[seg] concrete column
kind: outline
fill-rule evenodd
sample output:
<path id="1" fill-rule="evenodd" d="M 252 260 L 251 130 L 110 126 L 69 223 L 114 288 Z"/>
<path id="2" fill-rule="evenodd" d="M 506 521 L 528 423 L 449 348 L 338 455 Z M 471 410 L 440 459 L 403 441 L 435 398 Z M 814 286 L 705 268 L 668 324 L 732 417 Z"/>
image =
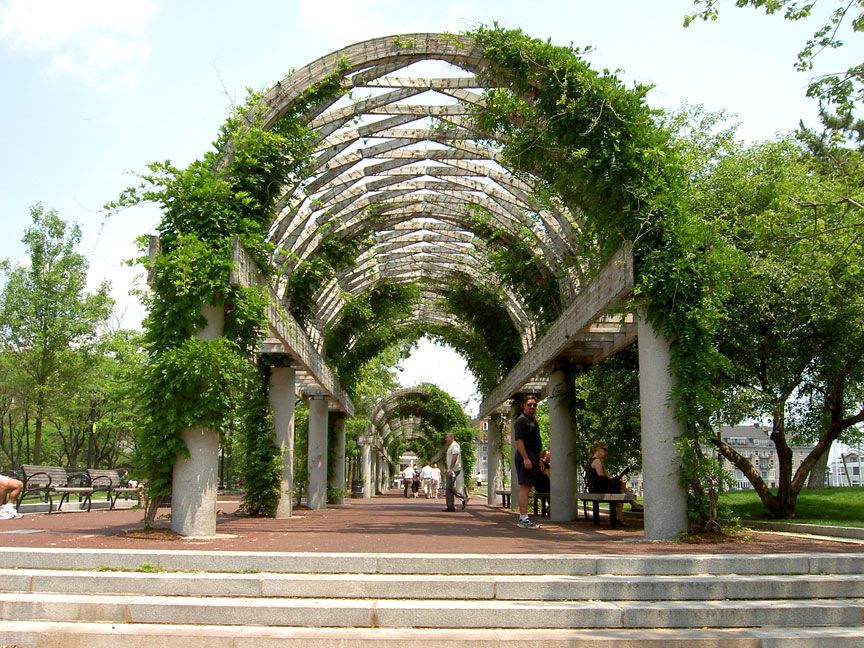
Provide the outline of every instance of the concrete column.
<path id="1" fill-rule="evenodd" d="M 329 485 L 334 491 L 339 493 L 334 503 L 341 504 L 344 502 L 344 494 L 346 487 L 345 467 L 346 469 L 345 454 L 346 443 L 345 436 L 345 424 L 346 418 L 343 413 L 338 413 L 333 418 L 332 423 L 336 439 L 335 451 L 332 463 L 332 470 L 329 481 Z"/>
<path id="2" fill-rule="evenodd" d="M 216 507 L 218 484 L 219 432 L 213 428 L 184 428 L 180 434 L 189 454 L 188 458 L 178 456 L 173 467 L 172 482 L 172 506 L 171 529 L 179 535 L 197 537 L 215 536 L 216 532 Z M 214 340 L 220 337 L 224 329 L 224 307 L 220 305 L 203 305 L 201 311 L 206 319 L 206 325 L 197 331 L 196 338 L 203 340 Z"/>
<path id="3" fill-rule="evenodd" d="M 217 431 L 207 428 L 186 428 L 181 431 L 181 437 L 189 451 L 189 458 L 178 458 L 173 467 L 171 529 L 180 535 L 196 537 L 216 536 L 216 507 L 218 484 L 219 435 Z"/>
<path id="4" fill-rule="evenodd" d="M 316 397 L 308 398 L 309 419 L 308 428 L 308 457 L 307 468 L 308 472 L 307 495 L 307 504 L 310 509 L 319 509 L 326 508 L 327 464 L 327 442 L 328 402 L 327 397 Z"/>
<path id="5" fill-rule="evenodd" d="M 295 429 L 296 371 L 289 367 L 273 367 L 270 373 L 268 398 L 272 414 L 276 445 L 281 455 L 281 466 L 280 495 L 275 514 L 275 518 L 289 518 L 292 514 L 294 480 L 293 474 Z"/>
<path id="6" fill-rule="evenodd" d="M 391 469 L 389 461 L 385 459 L 382 464 L 382 488 L 385 493 L 390 489 L 390 485 L 392 481 L 391 476 L 392 476 Z"/>
<path id="7" fill-rule="evenodd" d="M 372 441 L 371 437 L 367 436 L 360 439 L 361 449 L 361 473 L 364 486 L 363 499 L 373 498 L 372 489 L 373 485 L 372 472 L 372 450 L 371 445 Z"/>
<path id="8" fill-rule="evenodd" d="M 500 443 L 501 431 L 501 422 L 502 418 L 500 413 L 496 412 L 491 414 L 487 436 L 487 504 L 490 506 L 498 506 L 497 496 L 494 492 L 499 489 L 500 476 L 499 473 L 499 467 L 501 451 Z"/>
<path id="9" fill-rule="evenodd" d="M 374 486 L 373 493 L 375 495 L 381 494 L 381 460 L 380 456 L 375 456 L 373 462 L 373 482 Z"/>
<path id="10" fill-rule="evenodd" d="M 509 459 L 510 465 L 510 474 L 511 508 L 517 508 L 519 485 L 515 465 L 515 455 L 516 451 L 515 438 L 515 420 L 523 411 L 522 400 L 511 400 L 509 415 L 509 422 L 510 444 L 511 451 Z"/>
<path id="11" fill-rule="evenodd" d="M 638 321 L 639 370 L 641 413 L 641 429 L 645 511 L 644 518 L 645 540 L 666 540 L 688 530 L 687 505 L 687 493 L 679 482 L 680 457 L 674 442 L 683 434 L 683 427 L 676 417 L 670 395 L 675 379 L 670 368 L 670 345 L 667 339 L 645 320 L 641 312 Z"/>
<path id="12" fill-rule="evenodd" d="M 572 391 L 571 376 L 560 367 L 550 374 L 548 383 L 549 395 L 550 452 L 551 456 L 550 489 L 550 520 L 555 521 L 570 521 L 576 518 L 578 511 L 575 499 L 578 483 L 578 470 L 571 454 L 575 448 L 576 442 L 571 409 Z"/>

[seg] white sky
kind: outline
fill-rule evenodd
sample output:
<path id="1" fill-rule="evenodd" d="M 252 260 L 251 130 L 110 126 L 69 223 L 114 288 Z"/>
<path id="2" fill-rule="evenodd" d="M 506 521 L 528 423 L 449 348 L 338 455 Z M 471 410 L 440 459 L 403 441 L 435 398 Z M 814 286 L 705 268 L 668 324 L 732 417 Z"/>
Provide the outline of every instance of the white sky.
<path id="1" fill-rule="evenodd" d="M 242 3 L 223 0 L 0 0 L 0 124 L 0 259 L 22 260 L 21 235 L 30 224 L 29 208 L 38 202 L 82 226 L 85 235 L 81 249 L 90 260 L 91 286 L 110 279 L 123 325 L 136 328 L 141 318 L 140 307 L 127 293 L 141 273 L 121 263 L 135 255 L 134 238 L 152 232 L 159 215 L 153 207 L 137 207 L 106 222 L 100 208 L 135 180 L 128 172 L 143 171 L 148 162 L 168 159 L 182 167 L 205 153 L 233 104 L 244 102 L 246 88 L 265 90 L 291 71 L 333 50 L 372 37 L 418 31 L 460 31 L 495 21 L 556 44 L 593 45 L 596 51 L 588 57 L 597 68 L 620 69 L 624 82 L 655 84 L 648 101 L 657 106 L 675 108 L 686 102 L 737 114 L 744 138 L 761 140 L 796 127 L 800 118 L 815 125 L 816 105 L 804 97 L 807 77 L 793 70 L 795 54 L 816 25 L 794 23 L 725 5 L 718 22 L 682 27 L 682 17 L 691 9 L 691 0 L 467 0 L 427 2 L 400 0 L 246 0 Z M 402 383 L 434 382 L 460 400 L 476 402 L 473 380 L 456 354 L 426 344 L 403 366 Z"/>

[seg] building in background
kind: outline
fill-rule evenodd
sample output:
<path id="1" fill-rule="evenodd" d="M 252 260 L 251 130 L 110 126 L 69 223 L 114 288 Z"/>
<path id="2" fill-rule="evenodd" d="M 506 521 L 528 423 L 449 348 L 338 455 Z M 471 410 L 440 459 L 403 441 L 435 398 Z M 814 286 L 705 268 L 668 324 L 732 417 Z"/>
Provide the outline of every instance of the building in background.
<path id="1" fill-rule="evenodd" d="M 779 477 L 777 469 L 777 456 L 775 447 L 770 438 L 771 427 L 756 425 L 723 426 L 721 434 L 723 441 L 748 460 L 759 473 L 769 488 L 776 488 L 779 484 Z M 749 490 L 754 488 L 743 473 L 724 457 L 720 456 L 723 468 L 730 472 L 733 478 L 732 490 Z M 792 468 L 792 474 L 794 475 L 807 455 L 813 450 L 814 445 L 796 445 L 791 447 L 793 455 Z"/>
<path id="2" fill-rule="evenodd" d="M 864 485 L 862 481 L 862 464 L 864 464 L 864 458 L 860 448 L 856 449 L 850 449 L 849 452 L 841 453 L 838 459 L 829 464 L 829 471 L 828 482 L 830 486 L 857 487 Z"/>
<path id="3" fill-rule="evenodd" d="M 479 485 L 486 484 L 488 472 L 488 434 L 490 422 L 489 418 L 471 420 L 475 431 L 473 441 L 475 461 L 472 469 L 470 478 L 472 485 Z"/>

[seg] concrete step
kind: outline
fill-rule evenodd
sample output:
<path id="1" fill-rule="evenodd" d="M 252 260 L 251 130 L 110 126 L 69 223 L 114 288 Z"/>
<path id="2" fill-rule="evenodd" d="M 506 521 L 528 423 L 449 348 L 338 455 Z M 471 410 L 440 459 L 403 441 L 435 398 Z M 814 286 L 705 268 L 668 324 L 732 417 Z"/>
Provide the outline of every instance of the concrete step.
<path id="1" fill-rule="evenodd" d="M 864 575 L 771 575 L 755 578 L 750 575 L 641 576 L 604 575 L 598 576 L 530 575 L 422 575 L 390 574 L 245 574 L 162 572 L 156 573 L 76 571 L 20 569 L 0 569 L 0 593 L 128 594 L 207 597 L 214 596 L 357 599 L 402 598 L 490 600 L 595 600 L 608 601 L 778 599 L 864 598 Z"/>
<path id="2" fill-rule="evenodd" d="M 1 547 L 0 552 L 0 568 L 69 569 L 112 569 L 154 571 L 175 571 L 345 574 L 369 574 L 564 575 L 722 575 L 864 574 L 864 553 L 813 554 L 607 555 L 562 554 L 552 555 L 476 554 L 383 554 L 189 551 L 181 550 L 122 550 Z"/>
<path id="3" fill-rule="evenodd" d="M 393 648 L 408 645 L 424 648 L 604 648 L 822 648 L 860 648 L 864 625 L 841 628 L 810 628 L 794 626 L 768 629 L 750 628 L 730 630 L 726 629 L 640 630 L 637 635 L 632 629 L 503 630 L 435 630 L 368 628 L 307 628 L 164 625 L 28 622 L 8 621 L 0 624 L 0 643 L 33 648 L 196 648 Z"/>
<path id="4" fill-rule="evenodd" d="M 248 597 L 193 597 L 171 596 L 40 594 L 0 593 L 0 618 L 60 622 L 134 623 L 318 627 L 391 628 L 544 628 L 548 629 L 587 628 L 658 628 L 813 627 L 827 626 L 844 627 L 864 625 L 864 599 L 756 600 L 716 601 L 535 601 L 387 599 L 335 599 Z"/>

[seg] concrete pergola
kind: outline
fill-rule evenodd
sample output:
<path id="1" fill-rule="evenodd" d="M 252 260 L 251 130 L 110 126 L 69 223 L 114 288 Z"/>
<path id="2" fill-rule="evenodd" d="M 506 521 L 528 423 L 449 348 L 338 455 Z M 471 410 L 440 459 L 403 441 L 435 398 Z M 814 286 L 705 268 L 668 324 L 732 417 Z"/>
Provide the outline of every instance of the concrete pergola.
<path id="1" fill-rule="evenodd" d="M 418 283 L 423 290 L 413 316 L 419 324 L 459 327 L 459 321 L 442 305 L 449 281 L 494 289 L 522 344 L 520 361 L 482 403 L 480 415 L 513 419 L 525 392 L 549 397 L 552 454 L 565 458 L 574 447 L 572 424 L 563 391 L 569 389 L 568 372 L 597 363 L 639 338 L 646 538 L 668 538 L 686 530 L 686 494 L 677 483 L 678 460 L 673 441 L 681 432 L 670 407 L 669 343 L 639 316 L 639 304 L 631 302 L 634 270 L 631 246 L 626 240 L 602 269 L 588 267 L 579 242 L 583 216 L 577 209 L 533 199 L 536 180 L 508 169 L 486 133 L 477 132 L 470 117 L 470 106 L 484 104 L 483 92 L 499 83 L 489 72 L 489 64 L 472 37 L 422 33 L 372 39 L 326 55 L 282 79 L 259 102 L 265 129 L 274 126 L 306 89 L 340 68 L 351 94 L 314 107 L 305 117 L 316 133 L 317 145 L 312 171 L 302 182 L 283 186 L 269 234 L 276 278 L 271 285 L 270 327 L 259 351 L 285 357 L 273 371 L 269 393 L 277 439 L 283 450 L 284 470 L 279 516 L 291 515 L 294 401 L 300 396 L 309 402 L 309 506 L 326 507 L 328 425 L 339 425 L 341 454 L 334 465 L 344 465 L 344 418 L 353 414 L 353 404 L 321 357 L 327 333 L 340 319 L 346 295 L 356 296 L 385 283 Z M 556 279 L 563 315 L 538 338 L 538 314 L 491 270 L 488 244 L 471 220 L 479 209 L 503 239 L 529 244 L 536 264 Z M 192 456 L 175 466 L 172 529 L 184 535 L 212 535 L 215 531 L 215 472 L 208 478 L 218 452 L 218 435 L 206 430 L 188 430 L 183 435 Z M 291 317 L 287 281 L 298 265 L 315 253 L 324 236 L 366 236 L 368 241 L 355 265 L 317 288 L 310 322 L 302 327 Z M 557 461 L 550 500 L 553 520 L 569 520 L 575 516 L 576 467 L 569 468 Z M 238 244 L 232 281 L 240 285 L 261 284 L 261 276 Z M 222 334 L 219 310 L 204 308 L 209 322 L 201 337 Z M 368 471 L 363 478 L 370 493 L 372 476 Z M 407 427 L 390 433 L 411 434 Z"/>
<path id="2" fill-rule="evenodd" d="M 410 387 L 394 391 L 377 403 L 370 414 L 361 443 L 361 470 L 364 487 L 364 498 L 370 498 L 389 483 L 392 475 L 390 471 L 391 463 L 387 450 L 394 439 L 401 438 L 410 441 L 421 437 L 420 418 L 401 416 L 396 413 L 400 402 L 406 396 L 426 393 L 422 387 Z"/>

